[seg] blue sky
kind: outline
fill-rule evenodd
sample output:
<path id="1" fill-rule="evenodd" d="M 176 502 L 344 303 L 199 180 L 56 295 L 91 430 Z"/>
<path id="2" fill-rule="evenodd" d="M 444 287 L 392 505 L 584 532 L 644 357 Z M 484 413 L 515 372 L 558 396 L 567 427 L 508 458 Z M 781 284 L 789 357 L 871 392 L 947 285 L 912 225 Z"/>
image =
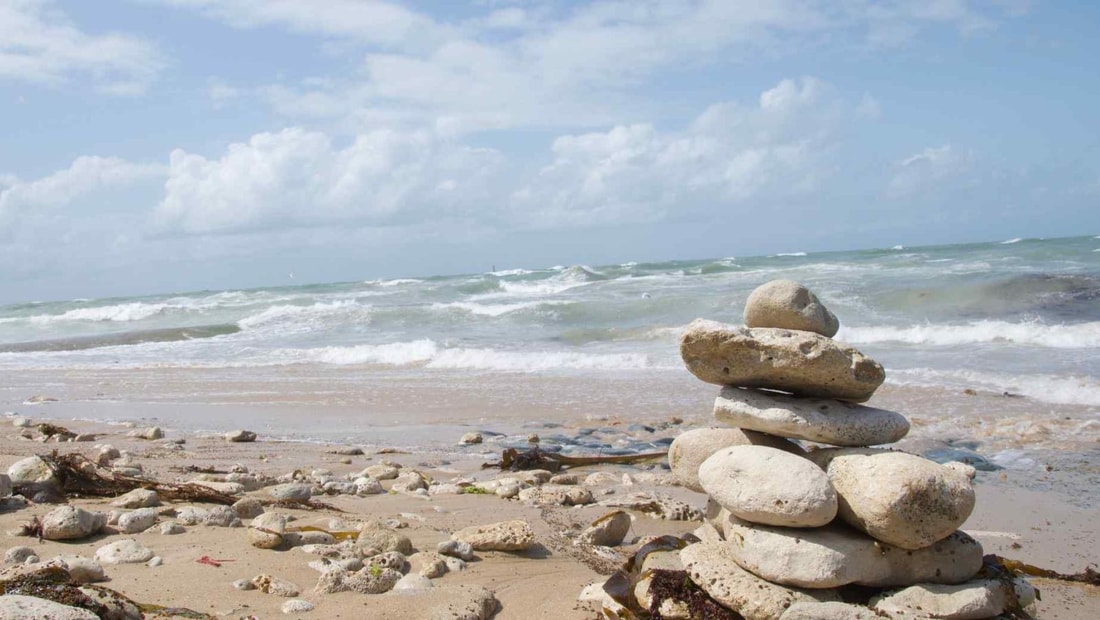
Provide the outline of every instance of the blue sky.
<path id="1" fill-rule="evenodd" d="M 1091 234 L 1100 233 L 1100 88 L 1094 59 L 1100 56 L 1100 4 L 1014 0 L 714 0 L 398 2 L 359 0 L 150 0 L 78 2 L 0 0 L 0 265 L 0 301 L 118 295 L 529 267 Z"/>

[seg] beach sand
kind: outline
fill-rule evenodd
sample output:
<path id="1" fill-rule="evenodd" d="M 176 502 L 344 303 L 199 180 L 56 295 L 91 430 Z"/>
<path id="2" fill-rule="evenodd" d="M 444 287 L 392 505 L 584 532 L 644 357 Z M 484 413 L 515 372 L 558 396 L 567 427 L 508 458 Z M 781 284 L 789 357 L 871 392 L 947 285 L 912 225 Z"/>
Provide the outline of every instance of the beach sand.
<path id="1" fill-rule="evenodd" d="M 571 544 L 580 529 L 610 509 L 595 506 L 542 508 L 490 495 L 437 495 L 427 498 L 402 492 L 363 497 L 340 495 L 319 498 L 340 510 L 275 510 L 298 517 L 295 524 L 327 525 L 330 518 L 358 521 L 398 519 L 417 550 L 432 550 L 458 528 L 520 518 L 532 525 L 540 545 L 525 553 L 480 552 L 464 571 L 445 574 L 428 594 L 314 594 L 318 573 L 306 565 L 317 558 L 296 549 L 277 551 L 251 547 L 245 529 L 190 525 L 182 535 L 162 535 L 157 528 L 133 535 L 109 534 L 72 542 L 41 542 L 9 533 L 34 516 L 42 517 L 53 506 L 33 505 L 0 513 L 4 549 L 19 545 L 33 546 L 43 560 L 64 554 L 91 557 L 100 545 L 132 536 L 154 551 L 164 562 L 155 568 L 141 564 L 107 566 L 108 586 L 139 602 L 184 607 L 226 618 L 429 618 L 435 608 L 454 605 L 461 597 L 452 586 L 475 583 L 492 591 L 501 605 L 496 618 L 598 618 L 595 604 L 576 601 L 584 585 L 603 580 L 610 564 Z M 52 451 L 93 453 L 95 445 L 107 443 L 132 454 L 150 476 L 159 481 L 183 481 L 193 476 L 179 472 L 186 465 L 224 469 L 241 464 L 252 472 L 276 476 L 299 470 L 328 469 L 337 475 L 356 472 L 385 458 L 422 471 L 438 481 L 495 477 L 500 472 L 480 469 L 484 457 L 444 458 L 435 453 L 336 455 L 328 445 L 265 440 L 262 436 L 256 443 L 229 443 L 219 437 L 169 433 L 167 440 L 147 441 L 126 437 L 127 426 L 65 421 L 71 431 L 96 433 L 96 443 L 42 443 L 21 438 L 19 430 L 5 420 L 0 429 L 0 467 L 6 468 L 21 457 Z M 983 543 L 986 551 L 1062 572 L 1076 572 L 1097 561 L 1100 527 L 1093 512 L 1056 491 L 1034 491 L 1016 484 L 1014 473 L 994 472 L 979 474 L 977 509 L 965 527 Z M 1100 588 L 1036 579 L 1034 583 L 1042 591 L 1039 618 L 1084 620 L 1100 617 Z M 280 611 L 285 599 L 256 591 L 238 591 L 230 583 L 264 573 L 292 581 L 316 608 L 311 612 L 286 616 Z M 627 557 L 642 536 L 691 532 L 699 523 L 661 520 L 638 513 L 619 555 Z M 612 489 L 615 494 L 653 490 L 703 504 L 703 496 L 684 489 L 637 484 L 609 484 L 594 490 Z M 599 469 L 618 476 L 641 468 L 604 465 L 578 469 L 583 476 Z M 87 509 L 110 511 L 109 500 L 83 499 L 72 502 Z M 221 561 L 220 568 L 196 561 L 203 555 Z M 176 450 L 169 441 L 181 439 L 186 442 Z M 262 489 L 249 495 L 268 497 Z"/>

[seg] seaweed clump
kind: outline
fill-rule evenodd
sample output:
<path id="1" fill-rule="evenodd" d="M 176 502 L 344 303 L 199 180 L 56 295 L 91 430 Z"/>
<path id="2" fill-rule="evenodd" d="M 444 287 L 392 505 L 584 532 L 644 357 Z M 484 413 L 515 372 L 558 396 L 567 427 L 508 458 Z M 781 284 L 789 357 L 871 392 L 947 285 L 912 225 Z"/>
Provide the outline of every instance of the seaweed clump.
<path id="1" fill-rule="evenodd" d="M 686 571 L 655 569 L 649 572 L 652 602 L 648 610 L 653 620 L 665 620 L 660 610 L 664 602 L 669 600 L 681 603 L 688 609 L 691 618 L 701 620 L 744 620 L 741 616 L 717 603 L 690 579 Z"/>

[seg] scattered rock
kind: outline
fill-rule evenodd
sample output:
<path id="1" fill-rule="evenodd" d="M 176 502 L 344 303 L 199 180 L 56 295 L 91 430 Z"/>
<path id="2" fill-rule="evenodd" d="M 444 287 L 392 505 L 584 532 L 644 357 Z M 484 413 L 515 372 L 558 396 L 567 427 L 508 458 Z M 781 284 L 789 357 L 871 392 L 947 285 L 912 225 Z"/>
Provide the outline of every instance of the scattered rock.
<path id="1" fill-rule="evenodd" d="M 268 574 L 261 574 L 252 578 L 251 583 L 259 590 L 265 593 L 287 598 L 299 595 L 299 588 L 291 582 Z"/>
<path id="2" fill-rule="evenodd" d="M 964 523 L 974 508 L 975 496 L 972 483 L 964 474 L 920 457 L 900 452 L 855 448 L 817 450 L 808 456 L 825 469 L 840 499 L 839 514 L 841 519 L 881 541 L 906 549 L 920 549 L 948 536 Z"/>
<path id="3" fill-rule="evenodd" d="M 258 499 L 250 497 L 246 497 L 239 500 L 232 505 L 234 511 L 240 519 L 252 519 L 264 513 L 264 509 L 262 504 Z"/>
<path id="4" fill-rule="evenodd" d="M 360 532 L 356 540 L 356 545 L 367 557 L 393 551 L 406 555 L 412 554 L 413 550 L 412 544 L 409 538 L 388 527 L 378 524 L 371 524 Z"/>
<path id="5" fill-rule="evenodd" d="M 582 532 L 579 539 L 583 542 L 594 545 L 612 547 L 617 546 L 621 543 L 631 527 L 632 520 L 629 514 L 620 510 L 616 510 L 605 515 L 594 521 L 586 530 Z"/>
<path id="6" fill-rule="evenodd" d="M 837 400 L 797 397 L 767 391 L 725 387 L 715 402 L 714 415 L 717 420 L 734 426 L 779 436 L 800 439 L 841 446 L 866 446 L 892 443 L 904 437 L 910 429 L 909 421 L 899 413 Z"/>
<path id="7" fill-rule="evenodd" d="M 36 484 L 45 484 L 56 485 L 57 481 L 51 468 L 44 460 L 37 456 L 32 456 L 20 460 L 12 464 L 8 469 L 7 473 L 13 485 Z"/>
<path id="8" fill-rule="evenodd" d="M 431 579 L 421 574 L 415 573 L 410 573 L 400 578 L 393 586 L 393 591 L 398 592 L 420 592 L 434 588 Z"/>
<path id="9" fill-rule="evenodd" d="M 428 620 L 487 620 L 494 616 L 500 605 L 492 592 L 481 586 L 466 584 L 454 586 L 447 586 L 445 591 L 447 603 L 433 608 L 427 614 Z"/>
<path id="10" fill-rule="evenodd" d="M 136 429 L 127 433 L 127 437 L 149 440 L 156 440 L 164 438 L 164 431 L 159 427 L 154 426 L 142 429 Z"/>
<path id="11" fill-rule="evenodd" d="M 167 522 L 162 524 L 159 531 L 163 535 L 175 535 L 184 533 L 186 531 L 184 527 L 178 523 L 174 522 Z"/>
<path id="12" fill-rule="evenodd" d="M 226 441 L 244 443 L 254 442 L 257 437 L 256 432 L 240 429 L 225 433 L 223 437 Z"/>
<path id="13" fill-rule="evenodd" d="M 461 559 L 468 562 L 474 558 L 473 547 L 468 543 L 462 540 L 446 540 L 437 544 L 437 552 L 444 555 Z"/>
<path id="14" fill-rule="evenodd" d="M 117 527 L 122 533 L 129 534 L 133 534 L 145 531 L 154 525 L 158 519 L 158 514 L 155 508 L 142 508 L 123 514 L 118 518 Z"/>
<path id="15" fill-rule="evenodd" d="M 306 613 L 311 611 L 316 607 L 311 603 L 301 599 L 292 599 L 287 601 L 283 604 L 281 609 L 283 614 Z"/>
<path id="16" fill-rule="evenodd" d="M 322 573 L 315 588 L 315 592 L 323 594 L 345 591 L 352 591 L 364 594 L 379 594 L 389 591 L 403 575 L 398 571 L 390 568 L 374 569 L 364 568 L 355 572 L 350 572 L 342 568 L 336 567 L 331 570 Z"/>
<path id="17" fill-rule="evenodd" d="M 699 480 L 708 495 L 739 518 L 756 523 L 792 527 L 818 527 L 831 522 L 837 514 L 837 496 L 825 472 L 815 464 L 803 457 L 765 446 L 744 445 L 720 449 L 699 467 Z"/>
<path id="18" fill-rule="evenodd" d="M 65 540 L 82 539 L 97 533 L 107 524 L 107 515 L 103 513 L 93 512 L 81 508 L 65 505 L 48 512 L 41 521 L 43 538 L 50 540 Z"/>
<path id="19" fill-rule="evenodd" d="M 106 581 L 107 577 L 102 565 L 91 559 L 80 556 L 69 555 L 65 556 L 59 556 L 55 559 L 68 571 L 73 582 L 80 584 L 92 583 Z"/>
<path id="20" fill-rule="evenodd" d="M 144 489 L 138 488 L 118 497 L 110 503 L 112 506 L 130 509 L 152 507 L 161 505 L 157 492 L 151 489 Z"/>
<path id="21" fill-rule="evenodd" d="M 596 502 L 590 490 L 584 487 L 548 485 L 523 489 L 518 492 L 518 496 L 521 501 L 532 503 L 539 506 L 556 505 L 563 505 L 570 506 L 590 504 Z"/>
<path id="22" fill-rule="evenodd" d="M 498 523 L 469 527 L 460 530 L 452 534 L 452 540 L 467 542 L 475 551 L 522 551 L 530 548 L 535 545 L 535 535 L 529 524 L 522 520 L 513 520 Z"/>
<path id="23" fill-rule="evenodd" d="M 599 506 L 635 510 L 656 518 L 681 521 L 695 521 L 702 520 L 704 515 L 703 511 L 697 507 L 664 495 L 646 492 L 638 492 L 625 495 L 618 495 L 598 502 Z"/>
<path id="24" fill-rule="evenodd" d="M 123 539 L 103 546 L 96 550 L 95 557 L 101 564 L 143 563 L 151 559 L 154 555 L 153 551 L 147 548 L 137 541 L 132 539 Z"/>
<path id="25" fill-rule="evenodd" d="M 308 501 L 312 496 L 312 486 L 308 484 L 294 483 L 287 483 L 274 486 L 268 489 L 268 493 L 277 500 L 302 501 Z"/>
<path id="26" fill-rule="evenodd" d="M 483 437 L 480 433 L 474 432 L 470 432 L 463 434 L 459 441 L 461 444 L 468 445 L 481 444 L 483 441 Z"/>
<path id="27" fill-rule="evenodd" d="M 748 296 L 744 311 L 744 323 L 749 328 L 779 328 L 814 332 L 828 338 L 834 337 L 839 328 L 839 322 L 836 316 L 823 305 L 815 294 L 799 283 L 788 280 L 773 280 L 758 287 Z"/>
<path id="28" fill-rule="evenodd" d="M 31 557 L 37 557 L 37 553 L 33 548 L 26 546 L 16 546 L 7 550 L 5 554 L 5 564 L 23 564 Z"/>
<path id="29" fill-rule="evenodd" d="M 811 332 L 771 328 L 746 328 L 698 318 L 688 326 L 681 339 L 681 355 L 689 371 L 704 382 L 737 387 L 761 387 L 789 391 L 801 396 L 823 397 L 858 402 L 866 401 L 884 380 L 885 374 L 880 364 L 853 348 Z"/>
<path id="30" fill-rule="evenodd" d="M 249 543 L 255 547 L 265 549 L 274 549 L 282 545 L 286 528 L 287 516 L 276 513 L 263 513 L 252 520 L 247 529 Z"/>

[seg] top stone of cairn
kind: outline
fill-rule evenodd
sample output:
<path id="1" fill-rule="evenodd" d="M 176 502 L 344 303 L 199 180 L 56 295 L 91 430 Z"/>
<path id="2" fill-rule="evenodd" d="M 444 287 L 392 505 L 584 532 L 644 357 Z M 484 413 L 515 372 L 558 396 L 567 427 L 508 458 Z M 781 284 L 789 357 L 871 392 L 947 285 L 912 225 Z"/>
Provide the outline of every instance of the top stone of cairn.
<path id="1" fill-rule="evenodd" d="M 804 286 L 796 282 L 788 280 L 774 280 L 757 287 L 748 298 L 744 312 L 744 322 L 747 327 L 761 327 L 780 328 L 814 332 L 829 338 L 833 337 L 839 329 L 839 322 L 836 316 L 823 305 L 814 293 Z"/>

